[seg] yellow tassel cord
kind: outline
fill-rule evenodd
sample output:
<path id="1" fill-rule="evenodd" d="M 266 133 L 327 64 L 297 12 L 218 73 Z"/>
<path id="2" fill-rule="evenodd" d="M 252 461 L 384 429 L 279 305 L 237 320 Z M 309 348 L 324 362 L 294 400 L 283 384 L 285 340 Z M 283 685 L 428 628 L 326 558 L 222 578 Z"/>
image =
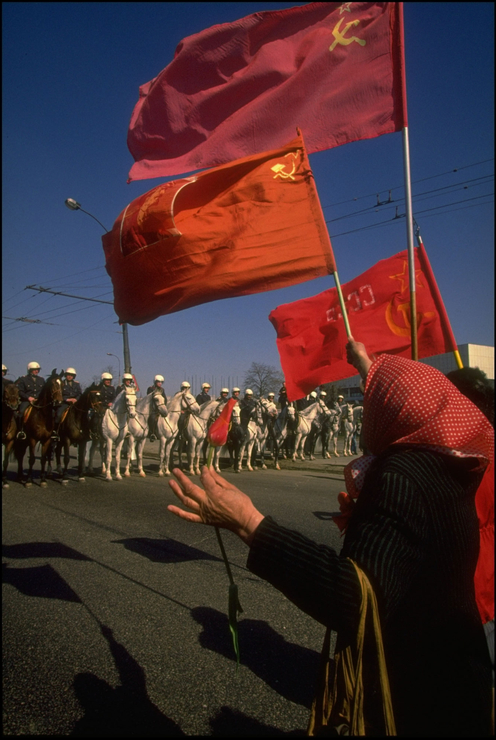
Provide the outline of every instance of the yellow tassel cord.
<path id="1" fill-rule="evenodd" d="M 380 683 L 386 736 L 396 736 L 396 731 L 377 603 L 373 589 L 367 577 L 357 564 L 350 560 L 355 567 L 362 592 L 362 598 L 355 650 L 356 656 L 356 665 L 353 659 L 353 652 L 350 645 L 335 655 L 335 670 L 332 694 L 329 694 L 329 668 L 330 628 L 326 631 L 319 670 L 317 694 L 313 704 L 307 735 L 314 737 L 323 726 L 333 725 L 338 734 L 357 736 L 365 736 L 363 668 L 363 655 L 367 612 L 371 610 Z"/>

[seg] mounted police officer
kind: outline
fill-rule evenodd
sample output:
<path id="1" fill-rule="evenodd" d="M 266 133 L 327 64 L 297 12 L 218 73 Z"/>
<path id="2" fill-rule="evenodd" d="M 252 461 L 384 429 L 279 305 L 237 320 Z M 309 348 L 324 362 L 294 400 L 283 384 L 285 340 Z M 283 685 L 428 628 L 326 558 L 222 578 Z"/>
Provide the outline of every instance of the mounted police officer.
<path id="1" fill-rule="evenodd" d="M 35 362 L 30 362 L 27 366 L 27 374 L 18 378 L 15 382 L 19 390 L 19 395 L 21 402 L 17 412 L 20 425 L 20 429 L 16 436 L 20 439 L 25 439 L 25 434 L 23 431 L 23 418 L 26 408 L 37 399 L 46 380 L 39 375 L 40 367 L 39 363 Z"/>
<path id="2" fill-rule="evenodd" d="M 220 396 L 215 400 L 223 402 L 227 402 L 229 393 L 229 389 L 225 387 L 221 389 L 221 391 Z"/>
<path id="3" fill-rule="evenodd" d="M 240 387 L 234 387 L 232 390 L 232 398 L 236 399 L 239 402 Z"/>
<path id="4" fill-rule="evenodd" d="M 8 369 L 6 365 L 2 364 L 2 394 L 4 390 L 6 385 L 10 384 L 14 381 L 9 380 L 11 379 L 6 378 L 6 374 L 8 371 Z"/>
<path id="5" fill-rule="evenodd" d="M 253 396 L 253 391 L 248 388 L 245 392 L 244 398 L 239 402 L 240 408 L 240 417 L 242 426 L 246 429 L 249 422 L 255 415 L 256 405 L 256 401 Z"/>
<path id="6" fill-rule="evenodd" d="M 117 387 L 116 392 L 116 396 L 118 396 L 120 392 L 126 388 L 135 388 L 134 379 L 132 373 L 125 372 L 122 377 L 123 380 L 122 384 Z"/>
<path id="7" fill-rule="evenodd" d="M 101 395 L 101 401 L 105 409 L 111 407 L 116 397 L 116 389 L 112 384 L 113 376 L 108 372 L 103 372 L 101 375 L 101 382 L 99 388 Z"/>
<path id="8" fill-rule="evenodd" d="M 187 423 L 188 418 L 188 414 L 186 409 L 181 408 L 181 412 L 180 416 L 178 420 L 178 438 L 183 436 L 184 429 Z M 184 395 L 190 392 L 191 384 L 186 380 L 181 383 L 180 391 Z"/>
<path id="9" fill-rule="evenodd" d="M 196 396 L 196 400 L 199 405 L 211 400 L 211 395 L 208 393 L 211 387 L 209 383 L 207 382 L 202 384 L 202 391 Z"/>
<path id="10" fill-rule="evenodd" d="M 59 429 L 62 418 L 66 410 L 79 399 L 82 394 L 82 390 L 79 382 L 75 380 L 77 372 L 73 367 L 70 367 L 65 370 L 65 378 L 62 382 L 62 402 L 57 409 L 55 420 L 55 424 L 56 428 L 51 436 L 57 442 L 59 438 Z"/>
<path id="11" fill-rule="evenodd" d="M 283 409 L 288 403 L 286 384 L 284 380 L 283 383 L 279 391 L 278 401 L 280 405 L 280 408 Z"/>
<path id="12" fill-rule="evenodd" d="M 149 438 L 151 442 L 155 442 L 158 436 L 158 418 L 159 414 L 156 408 L 155 404 L 153 404 L 150 409 L 149 424 Z M 162 386 L 164 379 L 163 375 L 157 374 L 154 378 L 154 384 L 147 388 L 147 396 L 151 393 L 160 395 L 164 398 L 164 402 L 167 403 L 167 397 Z"/>

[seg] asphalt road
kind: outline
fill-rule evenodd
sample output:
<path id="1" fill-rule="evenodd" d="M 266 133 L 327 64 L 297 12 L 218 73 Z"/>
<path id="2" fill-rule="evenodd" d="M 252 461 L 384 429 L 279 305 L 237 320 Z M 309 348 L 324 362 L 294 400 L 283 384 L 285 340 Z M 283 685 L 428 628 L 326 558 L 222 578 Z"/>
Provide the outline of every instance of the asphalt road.
<path id="1" fill-rule="evenodd" d="M 145 462 L 146 480 L 135 475 L 119 482 L 93 478 L 79 484 L 74 476 L 66 487 L 54 478 L 44 490 L 36 483 L 29 489 L 14 482 L 14 463 L 9 466 L 10 487 L 3 490 L 3 726 L 4 735 L 52 735 L 98 737 L 229 736 L 261 737 L 304 734 L 313 695 L 313 682 L 325 630 L 273 588 L 246 570 L 247 549 L 232 533 L 222 533 L 244 611 L 239 620 L 241 667 L 237 668 L 226 616 L 228 580 L 213 528 L 182 522 L 165 509 L 175 499 L 165 479 L 158 478 L 156 460 L 148 456 Z M 336 494 L 343 489 L 342 465 L 316 462 L 305 470 L 269 470 L 237 475 L 226 470 L 225 475 L 252 497 L 258 508 L 283 524 L 339 549 L 340 536 L 328 513 L 337 509 Z"/>

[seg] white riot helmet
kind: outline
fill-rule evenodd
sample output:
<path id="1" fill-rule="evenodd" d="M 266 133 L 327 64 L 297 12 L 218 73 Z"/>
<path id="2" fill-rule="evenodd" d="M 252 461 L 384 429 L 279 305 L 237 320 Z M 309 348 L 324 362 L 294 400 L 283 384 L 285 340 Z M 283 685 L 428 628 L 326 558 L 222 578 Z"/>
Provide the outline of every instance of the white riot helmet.
<path id="1" fill-rule="evenodd" d="M 190 388 L 191 386 L 189 382 L 187 381 L 183 381 L 181 384 L 181 390 L 185 390 Z"/>
<path id="2" fill-rule="evenodd" d="M 164 382 L 164 377 L 162 375 L 158 374 L 154 377 L 154 381 L 163 382 Z"/>
<path id="3" fill-rule="evenodd" d="M 338 395 L 338 400 L 341 399 L 345 400 L 344 399 L 344 396 L 342 395 Z"/>
<path id="4" fill-rule="evenodd" d="M 70 367 L 65 370 L 65 374 L 66 376 L 69 374 L 76 376 L 77 374 L 75 369 L 71 367 Z"/>
<path id="5" fill-rule="evenodd" d="M 320 391 L 320 396 L 322 397 L 324 397 L 328 394 L 324 391 Z"/>
<path id="6" fill-rule="evenodd" d="M 210 385 L 208 382 L 204 382 L 202 385 L 202 389 L 208 389 L 206 390 L 210 389 L 211 386 Z"/>
<path id="7" fill-rule="evenodd" d="M 112 380 L 113 378 L 113 376 L 108 372 L 103 372 L 101 375 L 101 379 L 104 380 Z"/>
<path id="8" fill-rule="evenodd" d="M 236 387 L 234 387 L 232 392 L 234 393 L 238 393 L 240 392 L 240 388 Z"/>
<path id="9" fill-rule="evenodd" d="M 226 393 L 228 394 L 229 393 L 229 389 L 227 388 L 222 388 L 221 390 L 221 394 Z"/>
<path id="10" fill-rule="evenodd" d="M 310 397 L 315 399 L 316 397 L 317 399 L 317 395 L 316 391 L 312 391 L 310 394 Z"/>
<path id="11" fill-rule="evenodd" d="M 245 390 L 245 395 L 253 395 L 253 391 L 249 388 Z"/>
<path id="12" fill-rule="evenodd" d="M 8 370 L 7 366 L 3 364 L 2 365 L 2 372 L 7 372 Z"/>
<path id="13" fill-rule="evenodd" d="M 270 398 L 274 398 L 275 394 L 274 392 L 270 392 L 267 397 Z"/>
<path id="14" fill-rule="evenodd" d="M 39 371 L 40 367 L 39 363 L 35 362 L 29 362 L 27 366 L 27 371 L 29 372 L 30 370 L 37 369 L 38 369 Z"/>
<path id="15" fill-rule="evenodd" d="M 133 380 L 133 375 L 130 373 L 124 373 L 122 377 L 123 377 L 123 380 Z"/>

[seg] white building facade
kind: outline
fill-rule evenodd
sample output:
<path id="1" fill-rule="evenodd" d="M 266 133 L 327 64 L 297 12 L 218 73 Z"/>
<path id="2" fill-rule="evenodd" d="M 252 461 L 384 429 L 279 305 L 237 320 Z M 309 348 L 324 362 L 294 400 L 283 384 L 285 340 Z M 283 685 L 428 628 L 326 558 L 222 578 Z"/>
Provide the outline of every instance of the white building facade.
<path id="1" fill-rule="evenodd" d="M 483 371 L 494 387 L 494 347 L 490 346 L 470 344 L 465 344 L 458 347 L 461 359 L 464 367 L 476 367 Z M 338 393 L 342 394 L 347 402 L 355 401 L 360 404 L 363 400 L 363 394 L 360 388 L 360 375 L 355 376 L 338 381 L 332 384 L 336 389 Z M 433 367 L 439 370 L 444 374 L 457 369 L 458 366 L 453 353 L 452 352 L 421 359 L 420 361 Z"/>

